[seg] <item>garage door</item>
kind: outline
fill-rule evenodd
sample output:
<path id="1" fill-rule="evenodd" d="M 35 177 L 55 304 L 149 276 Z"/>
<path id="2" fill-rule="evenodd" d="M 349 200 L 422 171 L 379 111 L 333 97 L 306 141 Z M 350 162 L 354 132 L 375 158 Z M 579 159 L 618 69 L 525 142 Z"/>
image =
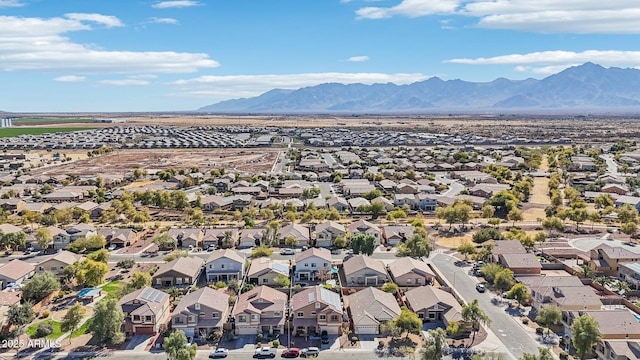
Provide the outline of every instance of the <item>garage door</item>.
<path id="1" fill-rule="evenodd" d="M 378 334 L 378 326 L 357 326 L 355 329 L 355 333 L 358 334 Z"/>
<path id="2" fill-rule="evenodd" d="M 256 335 L 257 333 L 257 328 L 255 327 L 244 327 L 236 325 L 236 333 L 239 335 Z"/>
<path id="3" fill-rule="evenodd" d="M 153 326 L 141 326 L 135 328 L 135 334 L 154 334 L 154 331 Z"/>
<path id="4" fill-rule="evenodd" d="M 185 336 L 190 337 L 194 337 L 195 333 L 195 329 L 191 328 L 185 328 L 180 330 L 184 330 Z"/>

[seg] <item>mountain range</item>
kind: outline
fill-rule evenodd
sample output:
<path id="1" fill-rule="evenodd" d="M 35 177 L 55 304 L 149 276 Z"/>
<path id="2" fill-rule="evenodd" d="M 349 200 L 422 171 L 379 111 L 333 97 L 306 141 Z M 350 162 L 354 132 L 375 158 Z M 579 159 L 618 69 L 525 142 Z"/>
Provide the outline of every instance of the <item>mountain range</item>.
<path id="1" fill-rule="evenodd" d="M 373 85 L 329 83 L 294 90 L 274 89 L 256 97 L 223 101 L 198 109 L 199 112 L 224 113 L 410 113 L 448 111 L 491 111 L 506 110 L 553 111 L 592 110 L 613 111 L 623 109 L 640 109 L 640 70 L 629 68 L 605 67 L 592 63 L 579 65 L 542 79 L 511 80 L 500 78 L 490 82 L 470 82 L 459 80 L 443 80 L 437 77 L 407 85 L 398 85 L 391 83 Z"/>

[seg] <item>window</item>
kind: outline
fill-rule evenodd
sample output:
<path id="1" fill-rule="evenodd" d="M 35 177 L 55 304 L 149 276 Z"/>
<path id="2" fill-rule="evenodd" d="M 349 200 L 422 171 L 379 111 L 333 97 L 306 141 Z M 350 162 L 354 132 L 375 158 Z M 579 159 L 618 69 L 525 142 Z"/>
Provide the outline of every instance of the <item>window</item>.
<path id="1" fill-rule="evenodd" d="M 225 269 L 226 268 L 226 264 L 224 263 L 223 262 L 220 266 L 221 269 Z"/>
<path id="2" fill-rule="evenodd" d="M 421 279 L 419 278 L 416 279 L 416 283 L 417 285 L 421 284 Z"/>
<path id="3" fill-rule="evenodd" d="M 304 317 L 304 313 L 302 312 L 298 312 L 297 315 L 297 317 Z"/>
<path id="4" fill-rule="evenodd" d="M 323 267 L 326 268 L 328 267 L 328 263 L 324 262 L 326 263 L 323 263 Z"/>
<path id="5" fill-rule="evenodd" d="M 56 266 L 52 266 L 51 269 L 51 271 L 56 271 L 57 269 L 57 267 Z"/>
<path id="6" fill-rule="evenodd" d="M 264 283 L 268 283 L 268 278 L 263 278 L 262 281 Z"/>
<path id="7" fill-rule="evenodd" d="M 201 308 L 199 303 L 197 303 L 193 306 L 195 306 L 195 310 L 198 310 L 198 312 Z"/>
<path id="8" fill-rule="evenodd" d="M 279 311 L 274 311 L 274 316 L 281 316 L 281 312 Z"/>
<path id="9" fill-rule="evenodd" d="M 160 278 L 157 278 L 156 280 L 156 284 L 160 285 L 162 281 Z"/>
<path id="10" fill-rule="evenodd" d="M 305 263 L 304 265 L 305 267 L 309 267 L 309 263 Z"/>
<path id="11" fill-rule="evenodd" d="M 44 271 L 44 267 L 43 266 L 39 266 L 39 271 Z"/>
<path id="12" fill-rule="evenodd" d="M 182 283 L 182 278 L 178 277 L 176 279 L 175 277 L 175 282 L 177 285 L 181 285 Z"/>
<path id="13" fill-rule="evenodd" d="M 241 315 L 238 317 L 238 321 L 241 322 L 246 322 L 246 317 L 245 315 Z"/>
<path id="14" fill-rule="evenodd" d="M 412 283 L 412 279 L 411 278 L 407 278 L 407 284 L 411 284 Z"/>
<path id="15" fill-rule="evenodd" d="M 317 268 L 317 264 L 315 263 L 311 263 L 311 267 L 315 268 L 316 266 Z"/>
<path id="16" fill-rule="evenodd" d="M 212 314 L 212 318 L 215 319 L 219 318 L 219 313 L 215 312 L 213 313 Z"/>
<path id="17" fill-rule="evenodd" d="M 209 269 L 213 269 L 213 265 L 211 264 L 209 264 Z"/>
<path id="18" fill-rule="evenodd" d="M 251 316 L 251 320 L 254 321 L 254 320 L 258 320 L 258 315 L 256 314 L 252 314 Z"/>
<path id="19" fill-rule="evenodd" d="M 321 314 L 319 318 L 321 319 L 319 320 L 326 320 L 326 315 L 325 314 Z"/>
<path id="20" fill-rule="evenodd" d="M 188 319 L 189 322 L 195 322 L 196 320 L 195 316 L 191 315 L 190 315 Z"/>
<path id="21" fill-rule="evenodd" d="M 331 317 L 331 321 L 334 322 L 338 321 L 338 315 L 332 315 Z"/>
<path id="22" fill-rule="evenodd" d="M 151 322 L 152 320 L 152 316 L 147 315 L 146 317 L 145 315 L 145 322 Z"/>
<path id="23" fill-rule="evenodd" d="M 311 316 L 315 316 L 317 314 L 316 311 L 312 311 L 311 314 Z"/>
<path id="24" fill-rule="evenodd" d="M 181 317 L 178 317 L 174 318 L 174 323 L 178 324 L 182 324 L 183 322 L 183 318 Z"/>
<path id="25" fill-rule="evenodd" d="M 140 321 L 140 316 L 138 315 L 133 315 L 133 321 Z"/>

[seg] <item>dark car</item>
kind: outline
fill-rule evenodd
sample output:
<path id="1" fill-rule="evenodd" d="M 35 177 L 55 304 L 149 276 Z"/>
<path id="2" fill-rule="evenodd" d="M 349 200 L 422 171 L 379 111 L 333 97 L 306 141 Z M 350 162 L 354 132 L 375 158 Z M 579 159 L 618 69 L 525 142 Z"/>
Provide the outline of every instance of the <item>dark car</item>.
<path id="1" fill-rule="evenodd" d="M 322 331 L 321 336 L 321 343 L 324 344 L 328 344 L 329 342 L 329 337 L 327 331 Z"/>
<path id="2" fill-rule="evenodd" d="M 283 351 L 281 356 L 285 358 L 295 358 L 299 356 L 300 355 L 300 351 L 299 348 L 288 348 L 290 349 L 286 349 Z"/>

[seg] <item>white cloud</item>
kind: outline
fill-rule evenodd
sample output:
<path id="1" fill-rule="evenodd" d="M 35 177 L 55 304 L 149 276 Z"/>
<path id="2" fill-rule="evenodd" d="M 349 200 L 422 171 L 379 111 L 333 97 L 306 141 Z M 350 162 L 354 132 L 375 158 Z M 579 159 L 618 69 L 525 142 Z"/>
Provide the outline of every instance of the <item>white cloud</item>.
<path id="1" fill-rule="evenodd" d="M 20 7 L 24 6 L 24 4 L 17 0 L 0 0 L 0 7 Z"/>
<path id="2" fill-rule="evenodd" d="M 369 60 L 369 57 L 367 56 L 355 56 L 348 58 L 347 61 L 352 62 L 364 62 Z"/>
<path id="3" fill-rule="evenodd" d="M 69 13 L 64 16 L 72 20 L 79 21 L 88 21 L 93 22 L 104 25 L 108 27 L 121 27 L 125 25 L 115 16 L 109 16 L 98 14 L 76 13 Z"/>
<path id="4" fill-rule="evenodd" d="M 449 14 L 454 12 L 459 5 L 459 0 L 403 0 L 397 5 L 390 7 L 365 7 L 356 11 L 357 17 L 363 19 L 375 19 L 388 18 L 394 16 L 404 16 L 413 18 L 418 17 L 436 14 Z"/>
<path id="5" fill-rule="evenodd" d="M 178 24 L 179 22 L 178 20 L 171 18 L 163 18 L 154 17 L 150 18 L 150 20 L 151 23 L 170 24 Z"/>
<path id="6" fill-rule="evenodd" d="M 556 65 L 579 64 L 587 62 L 594 62 L 604 66 L 611 66 L 634 67 L 640 65 L 640 51 L 622 51 L 610 50 L 606 51 L 598 50 L 589 50 L 584 52 L 561 51 L 551 51 L 535 52 L 523 54 L 513 54 L 484 58 L 462 58 L 447 60 L 447 63 L 469 64 L 492 65 Z"/>
<path id="7" fill-rule="evenodd" d="M 138 75 L 133 75 L 128 77 L 128 78 L 133 79 L 155 79 L 159 76 L 152 74 L 142 74 Z"/>
<path id="8" fill-rule="evenodd" d="M 195 72 L 203 68 L 213 68 L 220 65 L 203 53 L 190 53 L 166 51 L 150 51 L 144 52 L 105 50 L 95 46 L 75 43 L 63 35 L 69 32 L 93 29 L 86 21 L 96 22 L 109 26 L 115 26 L 120 22 L 108 17 L 79 15 L 68 18 L 28 18 L 8 16 L 0 16 L 0 69 L 7 71 L 19 71 L 105 73 L 184 73 Z"/>
<path id="9" fill-rule="evenodd" d="M 162 1 L 151 6 L 154 8 L 162 9 L 169 8 L 178 8 L 189 7 L 198 6 L 202 4 L 197 1 L 185 0 L 178 0 L 174 1 Z"/>
<path id="10" fill-rule="evenodd" d="M 72 75 L 67 75 L 63 76 L 60 76 L 54 79 L 55 81 L 60 82 L 82 82 L 86 80 L 86 77 L 82 76 Z"/>
<path id="11" fill-rule="evenodd" d="M 459 15 L 473 17 L 478 19 L 476 26 L 486 28 L 518 30 L 545 33 L 576 33 L 583 34 L 594 33 L 635 34 L 640 33 L 640 24 L 637 20 L 640 16 L 640 3 L 626 0 L 610 0 L 606 1 L 594 0 L 534 0 L 401 0 L 398 5 L 387 7 L 364 7 L 356 11 L 357 18 L 379 19 L 395 16 L 417 17 L 436 14 Z"/>
<path id="12" fill-rule="evenodd" d="M 129 79 L 107 80 L 102 80 L 97 83 L 104 85 L 119 86 L 146 86 L 150 84 L 150 81 L 137 79 L 133 79 L 129 78 Z"/>
<path id="13" fill-rule="evenodd" d="M 359 83 L 366 84 L 383 83 L 408 84 L 426 79 L 431 77 L 420 73 L 398 73 L 394 74 L 374 73 L 305 73 L 303 74 L 268 75 L 240 75 L 218 76 L 203 76 L 191 79 L 184 79 L 169 83 L 177 88 L 175 96 L 207 98 L 217 100 L 256 96 L 274 88 L 289 89 L 297 89 L 302 87 L 313 86 L 325 83 L 337 83 L 350 84 Z"/>

